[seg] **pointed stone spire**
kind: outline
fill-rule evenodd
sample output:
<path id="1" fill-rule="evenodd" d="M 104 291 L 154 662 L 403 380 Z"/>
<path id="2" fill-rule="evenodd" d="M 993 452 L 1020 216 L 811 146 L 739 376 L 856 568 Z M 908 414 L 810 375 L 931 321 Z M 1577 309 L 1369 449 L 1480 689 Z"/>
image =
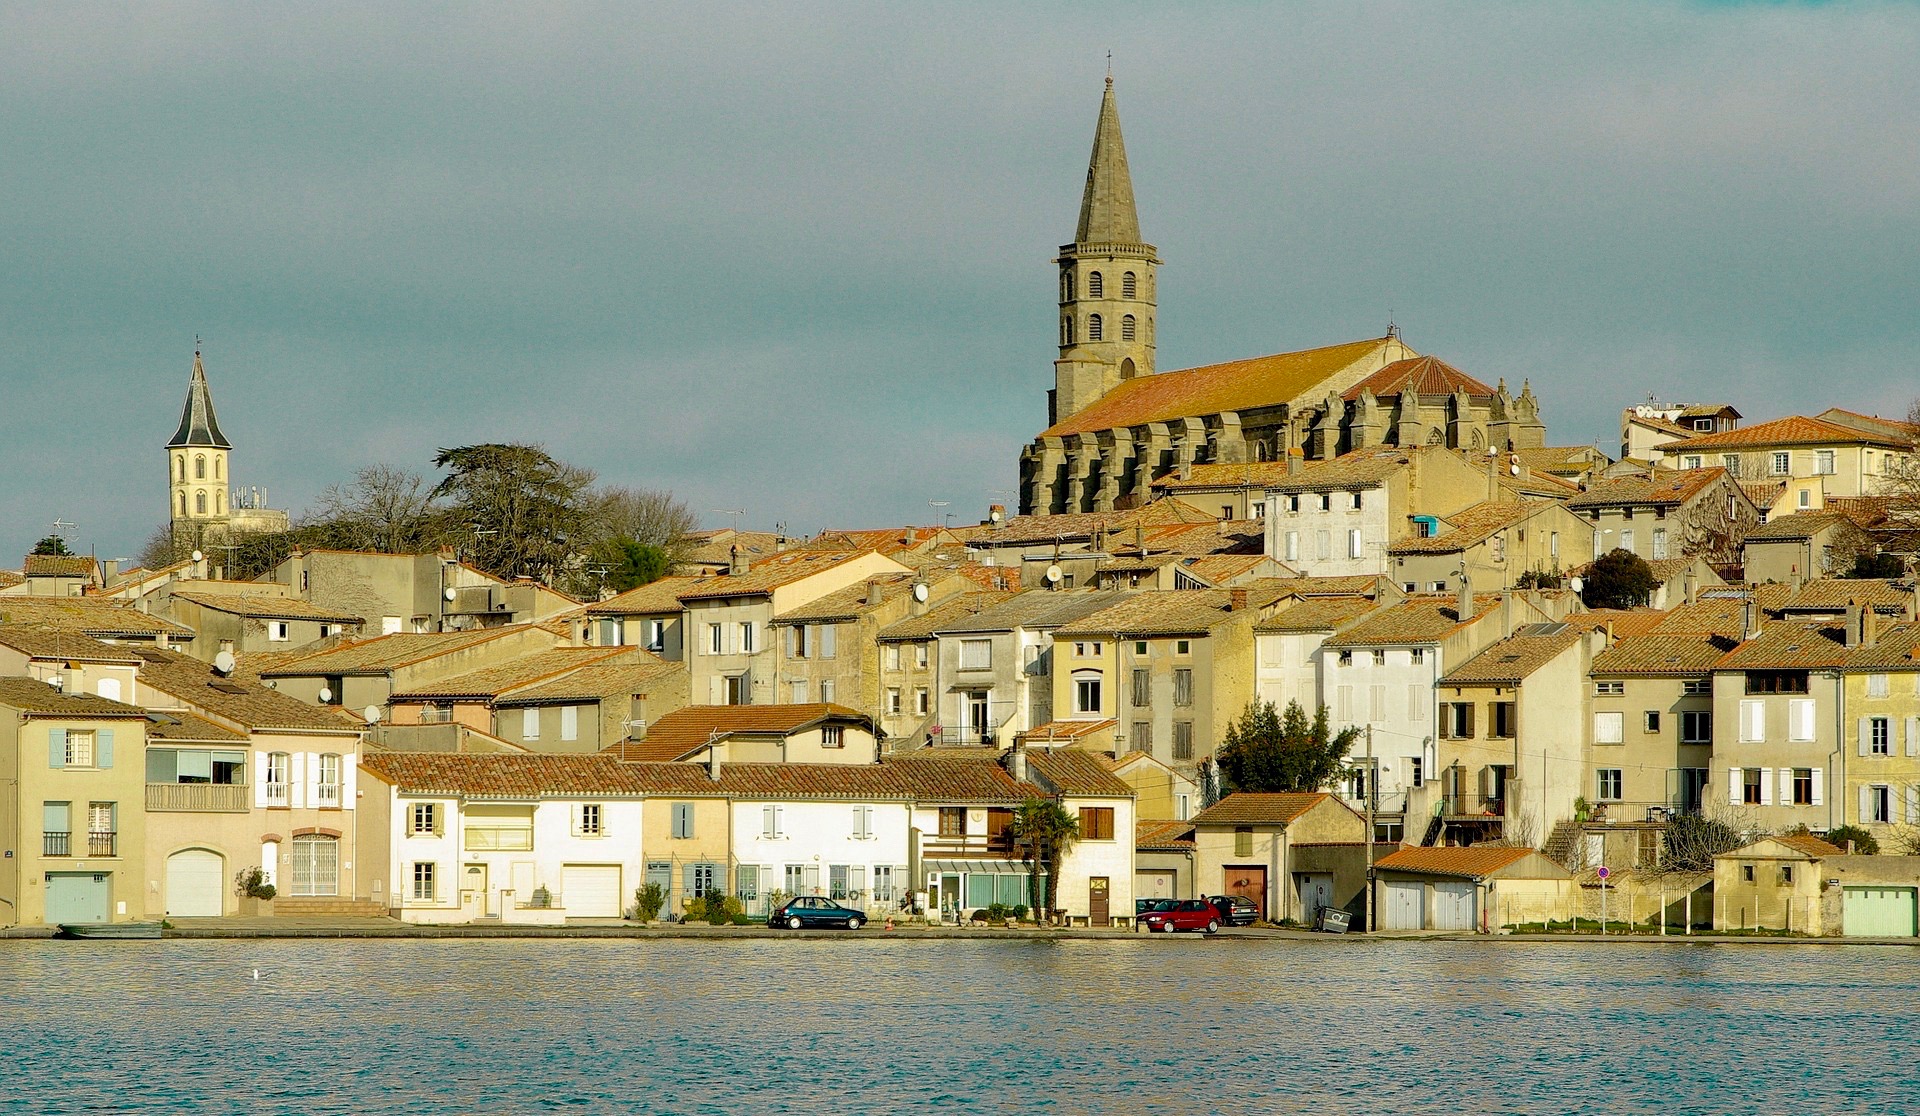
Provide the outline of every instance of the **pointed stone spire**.
<path id="1" fill-rule="evenodd" d="M 1141 244 L 1142 240 L 1111 76 L 1106 80 L 1075 239 L 1079 244 L 1098 243 Z"/>
<path id="2" fill-rule="evenodd" d="M 196 348 L 190 384 L 179 427 L 168 444 L 168 448 L 187 447 L 232 448 L 218 426 L 199 350 Z"/>

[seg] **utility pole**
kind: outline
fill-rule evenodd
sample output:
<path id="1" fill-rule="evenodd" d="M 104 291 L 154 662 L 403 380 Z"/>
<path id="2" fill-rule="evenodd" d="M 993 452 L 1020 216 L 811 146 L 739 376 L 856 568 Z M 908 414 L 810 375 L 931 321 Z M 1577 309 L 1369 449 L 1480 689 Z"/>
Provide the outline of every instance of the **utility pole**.
<path id="1" fill-rule="evenodd" d="M 1374 914 L 1374 852 L 1375 818 L 1377 798 L 1377 769 L 1375 765 L 1373 747 L 1373 727 L 1370 722 L 1366 728 L 1365 739 L 1367 776 L 1366 799 L 1366 893 L 1365 909 L 1366 929 L 1369 934 L 1375 931 Z"/>

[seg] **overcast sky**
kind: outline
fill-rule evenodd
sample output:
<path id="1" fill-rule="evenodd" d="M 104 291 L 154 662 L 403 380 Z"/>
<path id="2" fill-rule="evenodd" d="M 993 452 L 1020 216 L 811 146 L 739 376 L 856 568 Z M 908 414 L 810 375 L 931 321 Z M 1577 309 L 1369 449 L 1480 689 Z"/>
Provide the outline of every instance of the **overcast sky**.
<path id="1" fill-rule="evenodd" d="M 163 445 L 176 425 L 198 333 L 238 483 L 263 485 L 298 516 L 318 490 L 373 462 L 428 468 L 437 446 L 531 440 L 613 482 L 673 489 L 710 524 L 797 530 L 979 519 L 989 502 L 1014 502 L 1016 453 L 1044 425 L 1055 329 L 1053 251 L 1072 234 L 1109 48 L 1144 233 L 1160 249 L 1159 364 L 1164 369 L 1379 336 L 1391 313 L 1409 343 L 1487 381 L 1533 379 L 1554 443 L 1617 446 L 1619 409 L 1650 394 L 1731 401 L 1752 421 L 1834 405 L 1897 414 L 1920 389 L 1920 6 L 1877 4 L 1614 4 L 1562 4 L 1096 5 L 306 5 L 0 5 L 0 415 L 0 555 L 19 555 L 62 517 L 75 549 L 130 556 L 167 513 Z"/>

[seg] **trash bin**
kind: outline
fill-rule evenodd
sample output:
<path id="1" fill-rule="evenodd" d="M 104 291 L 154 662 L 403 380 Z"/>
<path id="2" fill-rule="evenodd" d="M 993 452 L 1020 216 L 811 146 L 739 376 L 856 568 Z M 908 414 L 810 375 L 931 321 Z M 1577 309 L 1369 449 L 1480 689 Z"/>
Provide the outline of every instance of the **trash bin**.
<path id="1" fill-rule="evenodd" d="M 1321 931 L 1330 933 L 1343 934 L 1349 931 L 1352 916 L 1348 911 L 1330 907 L 1323 907 L 1319 913 L 1317 928 Z"/>

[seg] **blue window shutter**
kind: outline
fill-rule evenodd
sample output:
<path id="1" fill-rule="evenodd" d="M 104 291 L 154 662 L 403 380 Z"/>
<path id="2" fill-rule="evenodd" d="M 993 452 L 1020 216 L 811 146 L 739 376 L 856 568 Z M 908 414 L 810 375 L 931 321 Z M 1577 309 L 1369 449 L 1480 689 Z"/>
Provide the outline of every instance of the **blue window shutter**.
<path id="1" fill-rule="evenodd" d="M 65 764 L 65 758 L 67 745 L 67 730 L 62 728 L 54 728 L 49 730 L 49 763 L 52 768 L 63 768 Z"/>
<path id="2" fill-rule="evenodd" d="M 113 753 L 114 733 L 113 729 L 101 729 L 96 732 L 96 766 L 103 769 L 111 768 L 113 764 Z"/>

